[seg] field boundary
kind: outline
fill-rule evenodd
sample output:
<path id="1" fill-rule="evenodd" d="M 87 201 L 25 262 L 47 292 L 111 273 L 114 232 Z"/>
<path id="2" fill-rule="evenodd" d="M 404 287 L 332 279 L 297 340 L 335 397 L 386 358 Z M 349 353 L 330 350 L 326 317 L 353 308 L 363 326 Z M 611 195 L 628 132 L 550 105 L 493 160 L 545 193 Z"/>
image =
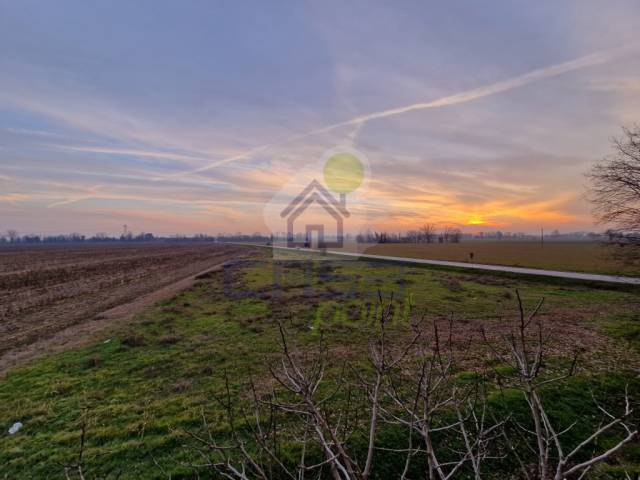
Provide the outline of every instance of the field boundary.
<path id="1" fill-rule="evenodd" d="M 283 247 L 246 243 L 236 243 L 228 242 L 236 245 L 251 246 L 288 251 L 303 252 L 372 260 L 399 263 L 435 266 L 507 273 L 531 276 L 548 277 L 572 280 L 629 285 L 640 285 L 640 277 L 636 277 L 600 274 L 519 267 L 439 260 L 434 260 L 405 257 L 344 252 L 306 248 Z"/>

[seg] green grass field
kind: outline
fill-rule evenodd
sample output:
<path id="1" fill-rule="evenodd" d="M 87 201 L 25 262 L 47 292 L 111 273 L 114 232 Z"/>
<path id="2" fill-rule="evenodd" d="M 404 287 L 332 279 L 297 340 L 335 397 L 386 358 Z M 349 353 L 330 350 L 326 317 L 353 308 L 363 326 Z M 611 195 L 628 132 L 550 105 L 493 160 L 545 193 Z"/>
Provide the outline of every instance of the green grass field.
<path id="1" fill-rule="evenodd" d="M 216 433 L 222 437 L 228 434 L 220 405 L 213 399 L 224 391 L 224 372 L 230 377 L 232 392 L 242 402 L 246 397 L 244 383 L 250 374 L 258 382 L 268 382 L 267 364 L 279 349 L 274 319 L 283 320 L 298 347 L 317 345 L 321 331 L 331 353 L 333 371 L 346 363 L 359 364 L 366 356 L 368 338 L 374 328 L 378 291 L 386 298 L 394 291 L 398 325 L 409 321 L 411 315 L 424 315 L 428 321 L 453 316 L 463 335 L 469 336 L 476 363 L 486 354 L 478 333 L 481 326 L 498 331 L 505 329 L 516 313 L 514 293 L 517 287 L 528 307 L 544 296 L 545 302 L 541 315 L 552 333 L 552 353 L 558 357 L 579 346 L 583 351 L 579 374 L 564 385 L 548 391 L 550 402 L 563 398 L 551 412 L 562 424 L 586 415 L 593 422 L 598 415 L 589 391 L 614 406 L 626 382 L 637 399 L 640 383 L 631 371 L 640 367 L 640 297 L 637 290 L 546 281 L 351 261 L 273 262 L 267 259 L 243 262 L 201 279 L 193 288 L 151 309 L 130 325 L 112 331 L 83 348 L 50 356 L 9 372 L 0 382 L 0 474 L 10 478 L 64 478 L 63 464 L 73 463 L 79 448 L 82 418 L 87 422 L 85 461 L 89 478 L 120 474 L 120 478 L 167 478 L 163 471 L 172 473 L 172 478 L 193 478 L 193 471 L 183 464 L 191 460 L 186 432 L 202 428 L 201 409 Z M 636 445 L 625 449 L 611 466 L 600 467 L 590 478 L 615 478 L 622 465 L 630 471 L 640 471 L 640 448 Z M 524 408 L 522 398 L 511 392 L 494 399 L 496 409 L 508 406 L 517 413 Z M 494 478 L 505 478 L 507 465 L 498 461 L 492 468 Z M 25 427 L 12 437 L 5 433 L 14 421 L 22 421 Z M 386 463 L 390 468 L 398 462 L 385 453 Z M 382 467 L 375 478 L 389 478 Z M 200 478 L 217 478 L 205 471 Z M 393 431 L 386 437 L 393 444 Z"/>

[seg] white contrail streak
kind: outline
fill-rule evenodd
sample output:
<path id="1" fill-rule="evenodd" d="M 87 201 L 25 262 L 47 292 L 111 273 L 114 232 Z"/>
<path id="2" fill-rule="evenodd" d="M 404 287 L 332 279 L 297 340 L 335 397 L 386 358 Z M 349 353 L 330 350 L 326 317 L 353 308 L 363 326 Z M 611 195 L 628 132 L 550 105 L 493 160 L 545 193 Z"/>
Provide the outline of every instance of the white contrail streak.
<path id="1" fill-rule="evenodd" d="M 418 103 L 359 116 L 349 120 L 324 127 L 304 135 L 324 133 L 340 127 L 365 123 L 369 121 L 398 115 L 417 110 L 439 108 L 464 103 L 521 87 L 534 82 L 564 74 L 576 70 L 605 63 L 611 59 L 611 55 L 606 53 L 596 53 L 566 62 L 549 66 L 531 71 L 525 74 L 480 87 L 444 97 L 425 103 Z"/>
<path id="2" fill-rule="evenodd" d="M 82 146 L 60 145 L 51 145 L 51 147 L 61 150 L 75 152 L 100 153 L 112 155 L 118 155 L 144 157 L 174 160 L 197 162 L 201 162 L 211 160 L 201 156 L 186 155 L 182 154 L 168 152 L 132 149 L 127 149 L 103 147 Z"/>
<path id="3" fill-rule="evenodd" d="M 355 117 L 349 120 L 333 124 L 288 138 L 278 143 L 256 147 L 242 154 L 222 159 L 193 171 L 185 172 L 186 174 L 203 172 L 221 165 L 238 160 L 248 158 L 254 153 L 264 150 L 270 147 L 279 146 L 311 136 L 325 133 L 346 126 L 361 126 L 370 121 L 394 116 L 418 110 L 433 109 L 464 103 L 511 90 L 539 81 L 561 75 L 584 68 L 599 65 L 612 60 L 615 56 L 628 51 L 629 47 L 624 47 L 613 50 L 586 55 L 573 60 L 540 68 L 515 77 L 499 81 L 495 83 L 450 95 L 428 102 L 412 104 L 396 108 L 371 113 Z"/>

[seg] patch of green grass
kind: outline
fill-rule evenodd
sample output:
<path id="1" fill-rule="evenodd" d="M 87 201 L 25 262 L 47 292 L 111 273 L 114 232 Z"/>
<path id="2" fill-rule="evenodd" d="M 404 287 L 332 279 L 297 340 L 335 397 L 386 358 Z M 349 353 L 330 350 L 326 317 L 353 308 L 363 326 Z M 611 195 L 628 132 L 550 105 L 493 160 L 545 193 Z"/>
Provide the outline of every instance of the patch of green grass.
<path id="1" fill-rule="evenodd" d="M 201 425 L 200 409 L 204 407 L 212 427 L 224 436 L 227 427 L 221 409 L 213 399 L 225 392 L 224 373 L 237 385 L 251 376 L 259 380 L 269 375 L 264 363 L 273 359 L 279 347 L 275 320 L 283 322 L 296 344 L 302 347 L 316 345 L 321 331 L 327 344 L 338 347 L 334 362 L 341 367 L 346 362 L 363 365 L 370 336 L 379 312 L 379 294 L 386 302 L 394 295 L 394 325 L 408 325 L 410 304 L 415 317 L 447 318 L 452 314 L 474 331 L 487 322 L 499 323 L 517 312 L 513 290 L 518 287 L 529 309 L 543 296 L 548 300 L 542 312 L 579 311 L 612 335 L 637 343 L 636 316 L 624 317 L 624 310 L 638 302 L 637 292 L 591 288 L 585 285 L 548 283 L 495 276 L 366 262 L 320 260 L 305 262 L 243 262 L 198 282 L 193 288 L 154 307 L 130 325 L 109 333 L 92 345 L 52 355 L 9 373 L 0 383 L 0 464 L 8 478 L 46 478 L 63 474 L 59 463 L 69 463 L 77 453 L 82 416 L 88 418 L 87 457 L 90 474 L 102 476 L 123 469 L 122 478 L 158 478 L 152 457 L 162 465 L 170 465 L 176 478 L 190 476 L 178 462 L 188 458 L 181 446 L 185 439 L 183 430 L 197 428 Z M 557 418 L 570 418 L 584 411 L 583 397 L 593 379 L 588 376 L 580 386 L 557 394 Z M 397 461 L 382 453 L 379 472 L 390 472 Z M 24 422 L 24 428 L 12 437 L 5 433 L 14 421 Z M 400 433 L 391 429 L 382 435 L 393 445 Z M 460 381 L 472 382 L 476 374 L 471 371 L 459 373 Z M 233 386 L 235 395 L 242 399 L 247 393 L 244 387 Z M 498 366 L 504 376 L 512 373 L 507 366 Z"/>
<path id="2" fill-rule="evenodd" d="M 627 342 L 630 346 L 640 352 L 640 313 L 636 312 L 626 312 L 611 316 L 608 319 L 604 324 L 604 329 L 607 333 L 616 338 Z"/>
<path id="3" fill-rule="evenodd" d="M 564 381 L 550 384 L 540 392 L 545 409 L 556 431 L 565 431 L 561 438 L 564 452 L 569 452 L 591 435 L 600 425 L 604 417 L 601 406 L 618 415 L 623 412 L 625 403 L 624 395 L 627 390 L 631 399 L 638 398 L 640 394 L 640 380 L 631 372 L 622 372 L 613 374 L 583 375 L 569 378 Z M 490 398 L 491 409 L 502 417 L 510 416 L 508 431 L 510 438 L 514 439 L 515 448 L 529 461 L 536 461 L 530 451 L 518 440 L 525 428 L 532 432 L 534 428 L 529 411 L 529 407 L 520 391 L 513 389 L 504 389 L 493 393 Z M 598 475 L 591 475 L 586 478 L 621 478 L 607 476 L 606 472 L 622 471 L 621 465 L 631 474 L 640 468 L 640 449 L 637 445 L 631 444 L 624 448 L 623 453 L 616 458 L 617 465 L 602 464 L 597 467 Z M 602 437 L 598 441 L 586 446 L 576 458 L 577 461 L 584 461 L 614 446 L 625 432 L 620 429 Z M 637 423 L 640 418 L 636 412 L 632 418 L 626 419 L 632 423 Z M 508 462 L 496 467 L 509 469 Z"/>

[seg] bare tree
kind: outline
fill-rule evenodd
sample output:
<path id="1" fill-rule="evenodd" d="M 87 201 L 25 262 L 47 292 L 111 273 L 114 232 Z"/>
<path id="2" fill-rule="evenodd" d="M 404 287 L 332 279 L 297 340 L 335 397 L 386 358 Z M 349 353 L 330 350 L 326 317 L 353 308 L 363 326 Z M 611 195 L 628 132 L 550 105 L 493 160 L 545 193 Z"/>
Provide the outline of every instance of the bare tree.
<path id="1" fill-rule="evenodd" d="M 442 231 L 442 238 L 444 243 L 454 242 L 454 236 L 456 240 L 457 242 L 462 236 L 462 232 L 458 233 L 460 231 L 459 230 L 453 227 L 446 225 Z"/>
<path id="2" fill-rule="evenodd" d="M 462 238 L 462 233 L 460 229 L 450 226 L 445 226 L 441 234 L 442 243 L 459 243 Z"/>
<path id="3" fill-rule="evenodd" d="M 534 436 L 537 462 L 537 479 L 544 480 L 550 479 L 561 480 L 577 475 L 581 478 L 595 465 L 606 460 L 638 436 L 638 429 L 627 422 L 632 412 L 628 391 L 625 391 L 624 400 L 625 406 L 622 414 L 615 416 L 598 404 L 598 407 L 603 414 L 603 420 L 599 427 L 585 438 L 574 448 L 570 450 L 563 445 L 562 436 L 574 427 L 576 423 L 561 431 L 552 422 L 542 400 L 542 387 L 565 380 L 575 372 L 578 357 L 576 352 L 566 373 L 549 377 L 544 374 L 547 337 L 545 336 L 543 323 L 538 314 L 544 299 L 540 300 L 536 306 L 530 313 L 526 313 L 518 291 L 516 291 L 519 309 L 519 320 L 516 326 L 504 340 L 508 348 L 508 354 L 503 354 L 485 338 L 499 361 L 509 365 L 517 372 L 520 388 L 529 407 L 534 430 L 518 425 L 521 430 Z M 586 447 L 593 444 L 605 434 L 611 433 L 616 427 L 623 431 L 621 438 L 610 448 L 585 460 L 578 461 L 577 458 L 585 453 Z M 524 462 L 516 451 L 512 449 L 512 454 L 517 458 L 522 467 L 522 473 L 525 478 L 531 478 Z"/>
<path id="4" fill-rule="evenodd" d="M 461 229 L 453 228 L 450 233 L 450 239 L 451 243 L 460 243 L 460 242 L 462 238 L 462 233 Z"/>
<path id="5" fill-rule="evenodd" d="M 590 199 L 594 205 L 594 212 L 599 222 L 613 225 L 618 233 L 635 242 L 640 242 L 640 129 L 636 127 L 633 129 L 623 128 L 623 137 L 612 139 L 613 154 L 605 158 L 602 162 L 595 165 L 587 175 L 591 182 Z"/>
<path id="6" fill-rule="evenodd" d="M 436 227 L 434 224 L 430 224 L 426 223 L 419 229 L 419 237 L 422 242 L 428 243 L 432 243 L 436 235 Z"/>
<path id="7" fill-rule="evenodd" d="M 415 230 L 409 230 L 406 236 L 406 240 L 410 243 L 418 243 L 420 238 L 420 234 L 419 231 Z"/>
<path id="8" fill-rule="evenodd" d="M 10 242 L 10 243 L 14 243 L 18 240 L 19 236 L 19 234 L 16 230 L 10 229 L 8 230 L 7 231 L 7 236 Z"/>

